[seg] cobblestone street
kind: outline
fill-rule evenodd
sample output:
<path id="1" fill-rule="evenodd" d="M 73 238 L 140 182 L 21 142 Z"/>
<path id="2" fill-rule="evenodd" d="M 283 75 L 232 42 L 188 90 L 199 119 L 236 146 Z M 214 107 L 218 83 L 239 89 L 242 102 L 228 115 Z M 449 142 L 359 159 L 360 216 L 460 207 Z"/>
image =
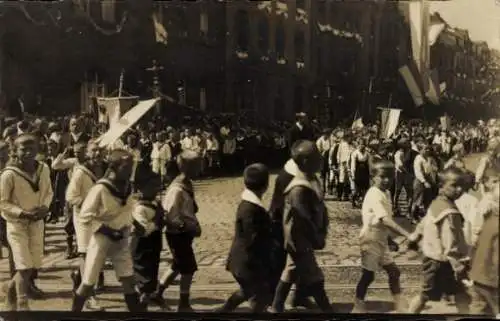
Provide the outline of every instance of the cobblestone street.
<path id="1" fill-rule="evenodd" d="M 224 268 L 233 232 L 235 210 L 243 188 L 242 177 L 205 180 L 196 183 L 195 189 L 200 209 L 199 216 L 203 231 L 201 237 L 196 241 L 195 250 L 200 270 L 196 273 L 193 287 L 193 298 L 195 306 L 200 309 L 210 309 L 221 303 L 236 286 L 232 277 Z M 338 310 L 347 312 L 353 297 L 356 283 L 359 277 L 359 248 L 357 238 L 361 222 L 360 211 L 352 209 L 350 203 L 327 201 L 331 222 L 331 228 L 326 248 L 318 254 L 319 261 L 325 273 L 329 294 L 332 301 L 339 304 Z M 41 288 L 48 292 L 48 297 L 44 300 L 33 303 L 33 309 L 68 310 L 70 305 L 71 285 L 69 274 L 70 268 L 77 266 L 78 260 L 68 260 L 64 259 L 65 237 L 61 224 L 47 226 L 46 254 L 38 283 Z M 419 255 L 415 252 L 406 252 L 394 253 L 396 261 L 401 267 L 404 292 L 408 298 L 418 290 L 420 275 Z M 378 275 L 369 293 L 368 300 L 373 302 L 375 311 L 390 311 L 390 294 L 387 284 L 387 278 L 383 273 Z M 126 307 L 118 291 L 118 283 L 112 271 L 108 270 L 106 274 L 106 282 L 112 292 L 102 295 L 103 305 L 109 310 L 121 311 Z M 5 281 L 8 276 L 8 261 L 5 257 L 0 263 L 0 277 Z M 436 304 L 429 312 L 454 312 L 453 308 L 448 307 L 443 304 Z M 170 253 L 165 250 L 162 257 L 161 272 L 169 267 Z M 177 285 L 166 295 L 174 300 L 177 296 Z M 269 204 L 272 187 L 265 197 L 265 205 Z M 403 220 L 401 222 L 407 229 L 411 229 L 411 225 Z"/>

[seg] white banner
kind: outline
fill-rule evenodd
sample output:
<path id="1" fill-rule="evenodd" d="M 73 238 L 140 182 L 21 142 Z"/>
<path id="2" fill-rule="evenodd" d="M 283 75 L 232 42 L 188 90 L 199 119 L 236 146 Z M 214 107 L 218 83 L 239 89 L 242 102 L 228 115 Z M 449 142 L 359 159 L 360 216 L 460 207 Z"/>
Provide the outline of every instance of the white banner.
<path id="1" fill-rule="evenodd" d="M 126 113 L 111 128 L 98 139 L 101 147 L 111 146 L 129 129 L 157 103 L 158 99 L 151 99 L 149 100 L 141 101 L 135 106 Z"/>
<path id="2" fill-rule="evenodd" d="M 417 64 L 417 67 L 420 71 L 421 67 L 421 54 L 423 22 L 422 15 L 422 5 L 420 1 L 414 1 L 408 3 L 408 11 L 409 15 L 408 19 L 410 25 L 411 39 L 413 58 Z"/>
<path id="3" fill-rule="evenodd" d="M 383 108 L 379 108 L 382 110 L 381 115 L 381 130 L 380 134 L 382 139 L 389 139 L 394 134 L 399 123 L 400 113 L 401 115 L 401 109 Z"/>
<path id="4" fill-rule="evenodd" d="M 433 46 L 438 38 L 440 34 L 444 29 L 445 28 L 445 24 L 443 23 L 431 23 L 431 25 L 429 28 L 429 46 Z"/>

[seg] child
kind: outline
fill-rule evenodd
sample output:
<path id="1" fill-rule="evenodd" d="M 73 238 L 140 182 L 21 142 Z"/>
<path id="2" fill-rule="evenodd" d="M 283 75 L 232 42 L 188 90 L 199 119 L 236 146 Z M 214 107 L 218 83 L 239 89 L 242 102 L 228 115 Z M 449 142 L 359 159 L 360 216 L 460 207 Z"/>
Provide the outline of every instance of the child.
<path id="1" fill-rule="evenodd" d="M 389 191 L 392 185 L 395 170 L 393 164 L 386 160 L 377 160 L 372 163 L 371 170 L 373 185 L 366 193 L 362 206 L 362 218 L 363 224 L 360 235 L 362 275 L 356 289 L 356 299 L 352 313 L 365 313 L 366 309 L 364 300 L 369 286 L 373 281 L 375 272 L 381 267 L 387 272 L 389 280 L 389 284 L 394 300 L 395 307 L 397 311 L 403 310 L 403 302 L 401 297 L 400 278 L 400 273 L 391 256 L 388 243 L 389 231 L 392 230 L 410 239 L 410 234 L 397 224 L 393 219 L 392 205 L 391 198 Z"/>
<path id="2" fill-rule="evenodd" d="M 462 283 L 467 278 L 468 250 L 463 231 L 463 218 L 454 202 L 463 194 L 464 176 L 463 170 L 452 167 L 443 171 L 439 176 L 439 195 L 431 204 L 425 216 L 415 231 L 413 235 L 422 234 L 422 240 L 423 265 L 424 281 L 422 291 L 410 304 L 409 313 L 420 313 L 428 301 L 440 301 L 444 295 L 455 295 L 455 304 L 460 314 L 467 314 L 470 299 Z"/>
<path id="3" fill-rule="evenodd" d="M 29 311 L 28 297 L 33 281 L 33 273 L 41 267 L 43 255 L 44 233 L 44 220 L 48 214 L 53 195 L 50 178 L 50 171 L 47 165 L 36 161 L 38 142 L 35 136 L 28 134 L 22 134 L 14 140 L 13 162 L 2 171 L 0 178 L 0 198 L 2 215 L 6 222 L 7 239 L 10 246 L 13 257 L 16 273 L 7 286 L 6 310 Z"/>
<path id="4" fill-rule="evenodd" d="M 464 192 L 462 196 L 454 202 L 462 215 L 464 219 L 464 234 L 466 243 L 470 246 L 472 246 L 472 227 L 475 217 L 477 210 L 478 200 L 475 196 L 471 194 L 470 190 L 474 189 L 475 183 L 475 178 L 474 173 L 466 170 L 464 172 L 465 175 L 464 180 Z"/>
<path id="5" fill-rule="evenodd" d="M 477 235 L 472 253 L 472 262 L 469 277 L 473 284 L 472 292 L 473 300 L 471 308 L 471 312 L 475 314 L 489 314 L 496 315 L 500 314 L 498 301 L 499 285 L 498 271 L 499 263 L 499 219 L 500 185 L 500 170 L 491 168 L 484 172 L 483 180 L 485 189 L 485 196 L 480 202 L 477 215 L 481 217 L 484 222 Z"/>
<path id="6" fill-rule="evenodd" d="M 262 203 L 262 197 L 268 188 L 269 182 L 269 173 L 267 167 L 262 164 L 254 164 L 247 167 L 244 172 L 245 189 L 242 195 L 242 200 L 238 207 L 236 217 L 235 234 L 227 261 L 226 269 L 231 272 L 241 288 L 234 293 L 217 312 L 230 312 L 247 299 L 251 302 L 251 311 L 256 313 L 263 312 L 271 300 L 271 290 L 269 285 L 271 260 L 271 251 L 270 246 L 273 242 L 271 231 L 271 219 Z"/>
<path id="7" fill-rule="evenodd" d="M 156 290 L 158 281 L 158 275 L 162 245 L 162 233 L 164 213 L 161 207 L 156 200 L 156 196 L 160 192 L 161 186 L 161 176 L 151 171 L 149 172 L 143 172 L 138 176 L 136 181 L 139 194 L 139 200 L 135 206 L 133 213 L 133 230 L 131 236 L 131 250 L 134 262 L 134 271 L 138 281 L 137 288 L 140 294 L 140 299 L 143 306 L 147 307 L 150 295 Z"/>
<path id="8" fill-rule="evenodd" d="M 80 215 L 80 211 L 82 204 L 88 193 L 99 178 L 103 176 L 104 172 L 104 166 L 101 152 L 98 144 L 94 142 L 90 142 L 87 146 L 86 151 L 86 161 L 74 163 L 70 180 L 66 193 L 66 197 L 67 203 L 71 206 L 72 212 L 68 218 L 71 218 L 70 222 L 73 226 L 73 230 L 76 237 L 77 251 L 82 260 L 80 268 L 71 273 L 71 277 L 73 282 L 73 290 L 76 291 L 80 284 L 85 262 L 85 257 L 87 252 L 87 248 L 92 232 L 89 225 L 81 223 Z M 99 311 L 103 309 L 97 303 L 95 295 L 91 295 L 86 304 L 86 308 L 90 310 Z M 74 151 L 78 151 L 80 143 L 75 145 Z M 99 278 L 104 279 L 102 271 Z"/>
<path id="9" fill-rule="evenodd" d="M 197 265 L 192 243 L 195 237 L 201 236 L 201 228 L 196 215 L 198 208 L 195 200 L 192 179 L 198 175 L 201 167 L 198 152 L 186 150 L 177 156 L 177 163 L 180 173 L 172 182 L 162 200 L 162 206 L 166 213 L 166 236 L 173 258 L 173 263 L 169 271 L 161 277 L 157 292 L 151 299 L 161 306 L 165 306 L 163 298 L 163 294 L 166 288 L 171 285 L 178 275 L 181 274 L 180 287 L 180 301 L 178 307 L 178 311 L 188 312 L 192 310 L 189 299 L 191 286 L 194 273 L 197 271 Z"/>
<path id="10" fill-rule="evenodd" d="M 99 180 L 90 190 L 83 203 L 80 212 L 81 223 L 91 225 L 92 233 L 88 246 L 82 282 L 75 292 L 72 305 L 72 312 L 80 312 L 89 296 L 93 294 L 94 287 L 103 268 L 107 257 L 110 257 L 115 273 L 122 284 L 126 304 L 130 312 L 139 312 L 143 310 L 140 304 L 139 296 L 135 289 L 135 280 L 128 238 L 131 226 L 132 203 L 130 197 L 130 178 L 133 168 L 133 156 L 125 150 L 116 149 L 111 152 L 108 158 L 108 169 L 103 179 Z"/>

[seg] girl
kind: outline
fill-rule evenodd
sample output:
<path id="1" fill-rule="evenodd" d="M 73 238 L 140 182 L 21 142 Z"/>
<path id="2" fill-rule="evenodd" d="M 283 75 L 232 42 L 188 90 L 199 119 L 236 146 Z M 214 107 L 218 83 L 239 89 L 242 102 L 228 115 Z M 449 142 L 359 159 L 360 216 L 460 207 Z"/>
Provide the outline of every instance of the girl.
<path id="1" fill-rule="evenodd" d="M 351 156 L 351 172 L 354 179 L 355 187 L 355 192 L 352 197 L 352 203 L 353 207 L 357 207 L 358 199 L 364 197 L 365 194 L 369 187 L 370 182 L 369 163 L 369 155 L 366 149 L 365 143 L 362 139 L 358 139 L 358 146 Z"/>

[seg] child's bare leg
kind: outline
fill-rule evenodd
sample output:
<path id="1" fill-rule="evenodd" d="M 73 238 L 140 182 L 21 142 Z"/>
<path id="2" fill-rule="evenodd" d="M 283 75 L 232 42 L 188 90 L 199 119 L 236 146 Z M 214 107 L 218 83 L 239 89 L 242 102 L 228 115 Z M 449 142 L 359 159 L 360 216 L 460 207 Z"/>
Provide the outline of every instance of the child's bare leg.
<path id="1" fill-rule="evenodd" d="M 459 314 L 469 314 L 470 312 L 469 306 L 471 301 L 471 299 L 467 292 L 465 290 L 461 292 L 456 294 L 455 295 L 455 304 L 457 308 Z"/>

